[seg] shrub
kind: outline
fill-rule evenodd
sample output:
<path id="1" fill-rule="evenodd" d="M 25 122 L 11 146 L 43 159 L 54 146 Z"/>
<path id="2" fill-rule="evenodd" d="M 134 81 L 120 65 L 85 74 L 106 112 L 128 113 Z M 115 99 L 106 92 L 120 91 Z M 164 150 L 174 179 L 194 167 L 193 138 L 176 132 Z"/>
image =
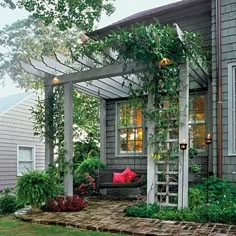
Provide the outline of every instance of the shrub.
<path id="1" fill-rule="evenodd" d="M 45 210 L 47 211 L 62 212 L 66 212 L 79 211 L 87 206 L 87 201 L 84 201 L 83 199 L 76 195 L 72 196 L 74 197 L 67 196 L 65 199 L 62 197 L 58 197 L 49 199 L 46 203 Z"/>
<path id="2" fill-rule="evenodd" d="M 92 176 L 95 177 L 95 171 L 99 169 L 103 169 L 105 166 L 99 158 L 97 154 L 98 153 L 93 150 L 91 150 L 87 155 L 85 158 L 78 166 L 74 171 L 75 175 L 78 175 L 88 173 Z"/>
<path id="3" fill-rule="evenodd" d="M 148 204 L 145 202 L 140 202 L 138 203 L 137 203 L 132 206 L 126 208 L 125 211 L 126 215 L 128 216 L 145 217 L 153 218 L 156 213 L 158 212 L 159 208 L 157 204 L 156 203 L 152 204 Z"/>
<path id="4" fill-rule="evenodd" d="M 18 208 L 17 199 L 16 201 L 16 196 L 11 195 L 7 194 L 4 194 L 0 199 L 0 214 L 11 213 L 15 212 Z"/>
<path id="5" fill-rule="evenodd" d="M 96 187 L 95 180 L 91 175 L 90 177 L 89 173 L 85 173 L 78 176 L 77 181 L 74 185 L 74 193 L 82 197 L 86 196 L 90 196 L 94 194 L 96 191 Z"/>
<path id="6" fill-rule="evenodd" d="M 139 203 L 128 207 L 125 210 L 126 215 L 130 216 L 155 218 L 163 220 L 189 221 L 201 222 L 203 223 L 210 222 L 217 223 L 236 224 L 236 205 L 230 206 L 232 207 L 224 208 L 218 203 L 202 205 L 201 207 L 193 209 L 188 208 L 184 209 L 178 209 L 170 207 L 158 207 L 157 203 L 153 204 Z"/>
<path id="7" fill-rule="evenodd" d="M 18 179 L 16 187 L 17 187 L 17 199 L 20 204 L 31 204 L 31 206 L 35 206 L 39 207 L 43 205 L 49 198 L 54 196 L 58 193 L 58 189 L 59 189 L 57 184 L 52 177 L 51 179 L 49 175 L 45 171 L 31 170 L 25 173 Z"/>

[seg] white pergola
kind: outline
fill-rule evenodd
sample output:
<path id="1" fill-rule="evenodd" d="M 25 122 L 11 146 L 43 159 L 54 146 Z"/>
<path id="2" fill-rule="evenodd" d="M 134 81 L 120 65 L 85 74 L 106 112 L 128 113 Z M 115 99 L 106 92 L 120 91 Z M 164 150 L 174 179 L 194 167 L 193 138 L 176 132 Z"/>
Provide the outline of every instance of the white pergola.
<path id="1" fill-rule="evenodd" d="M 64 87 L 64 109 L 65 129 L 64 133 L 65 145 L 65 162 L 72 163 L 73 157 L 73 119 L 72 110 L 73 104 L 72 97 L 73 87 L 82 92 L 101 98 L 101 156 L 104 162 L 106 161 L 106 100 L 110 99 L 129 98 L 130 85 L 135 89 L 143 86 L 136 75 L 145 69 L 145 65 L 135 62 L 128 64 L 121 63 L 117 56 L 119 54 L 109 49 L 104 52 L 104 56 L 109 57 L 114 61 L 114 64 L 104 64 L 103 57 L 94 55 L 87 55 L 77 59 L 73 63 L 70 58 L 56 52 L 54 58 L 43 56 L 41 62 L 30 58 L 30 63 L 20 62 L 21 67 L 27 72 L 40 78 L 44 81 L 45 89 L 45 101 L 47 101 L 48 95 L 52 92 L 52 87 L 60 85 Z M 188 60 L 181 64 L 179 77 L 181 82 L 180 103 L 180 112 L 179 143 L 184 139 L 188 145 L 188 120 L 189 88 L 194 89 L 198 89 L 207 88 L 209 81 L 207 71 L 201 64 L 199 58 L 199 63 L 190 68 Z M 188 148 L 183 154 L 182 150 L 179 151 L 178 190 L 178 208 L 188 207 Z M 156 162 L 151 156 L 153 147 L 148 147 L 148 157 L 147 174 L 148 184 L 147 188 L 148 198 L 148 202 L 156 202 L 155 178 L 156 172 L 155 166 Z M 68 195 L 73 195 L 73 178 L 72 173 L 66 173 L 64 181 L 64 192 Z M 49 138 L 45 136 L 45 167 L 52 161 L 52 146 Z M 155 125 L 149 122 L 148 127 L 148 135 L 153 134 Z M 179 40 L 183 41 L 181 29 L 175 24 L 176 30 Z M 148 107 L 152 108 L 152 94 L 148 92 Z M 46 110 L 46 116 L 48 111 Z"/>

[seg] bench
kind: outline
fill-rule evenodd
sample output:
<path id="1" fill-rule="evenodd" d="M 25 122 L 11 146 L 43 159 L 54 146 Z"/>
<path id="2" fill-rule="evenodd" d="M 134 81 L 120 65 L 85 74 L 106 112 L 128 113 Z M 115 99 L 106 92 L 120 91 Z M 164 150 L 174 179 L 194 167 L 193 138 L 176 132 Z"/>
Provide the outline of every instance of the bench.
<path id="1" fill-rule="evenodd" d="M 114 183 L 112 182 L 113 176 L 113 172 L 122 172 L 122 170 L 101 170 L 96 172 L 96 188 L 98 193 L 100 189 L 115 188 L 136 188 L 141 186 L 141 183 L 137 181 L 135 181 L 143 175 L 147 174 L 145 173 L 136 173 L 138 174 L 137 178 L 136 176 L 133 182 L 126 183 L 128 182 L 122 183 Z"/>

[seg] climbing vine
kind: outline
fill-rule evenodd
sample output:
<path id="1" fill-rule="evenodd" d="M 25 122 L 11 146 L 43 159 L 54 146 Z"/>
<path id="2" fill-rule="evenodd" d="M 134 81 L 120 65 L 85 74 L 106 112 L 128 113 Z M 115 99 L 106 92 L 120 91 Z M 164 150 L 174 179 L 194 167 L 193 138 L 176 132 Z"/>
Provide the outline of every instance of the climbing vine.
<path id="1" fill-rule="evenodd" d="M 130 92 L 130 96 L 142 103 L 142 107 L 146 119 L 155 124 L 154 133 L 149 138 L 149 145 L 155 145 L 155 150 L 151 157 L 158 159 L 172 159 L 177 157 L 176 153 L 178 149 L 178 142 L 173 143 L 167 147 L 167 139 L 178 139 L 179 119 L 179 91 L 180 87 L 179 76 L 179 64 L 183 62 L 187 57 L 190 61 L 196 61 L 199 55 L 205 61 L 206 57 L 201 45 L 201 39 L 198 34 L 184 32 L 183 41 L 179 40 L 175 28 L 168 26 L 164 26 L 158 24 L 151 24 L 147 26 L 143 25 L 112 33 L 96 41 L 88 39 L 82 45 L 76 45 L 75 50 L 74 57 L 80 56 L 84 54 L 92 54 L 101 55 L 104 59 L 106 63 L 114 63 L 124 62 L 126 63 L 134 61 L 146 65 L 146 69 L 141 73 L 137 74 L 139 86 L 134 88 L 132 83 L 129 83 Z M 111 48 L 118 53 L 117 61 L 112 58 L 108 55 L 104 57 L 104 52 L 107 48 Z M 153 98 L 152 107 L 147 107 L 147 93 L 153 94 Z"/>

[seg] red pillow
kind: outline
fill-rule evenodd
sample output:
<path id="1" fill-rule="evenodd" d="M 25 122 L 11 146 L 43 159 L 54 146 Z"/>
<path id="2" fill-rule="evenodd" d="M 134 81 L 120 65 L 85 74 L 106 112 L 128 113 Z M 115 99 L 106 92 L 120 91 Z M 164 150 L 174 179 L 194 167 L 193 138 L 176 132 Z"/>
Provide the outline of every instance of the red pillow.
<path id="1" fill-rule="evenodd" d="M 128 182 L 128 183 L 132 181 L 137 175 L 135 172 L 130 169 L 130 167 L 128 167 L 121 173 L 125 174 L 123 175 L 126 176 L 126 182 Z"/>
<path id="2" fill-rule="evenodd" d="M 122 183 L 126 182 L 126 174 L 123 174 L 123 172 L 121 173 L 113 172 L 113 183 Z"/>

